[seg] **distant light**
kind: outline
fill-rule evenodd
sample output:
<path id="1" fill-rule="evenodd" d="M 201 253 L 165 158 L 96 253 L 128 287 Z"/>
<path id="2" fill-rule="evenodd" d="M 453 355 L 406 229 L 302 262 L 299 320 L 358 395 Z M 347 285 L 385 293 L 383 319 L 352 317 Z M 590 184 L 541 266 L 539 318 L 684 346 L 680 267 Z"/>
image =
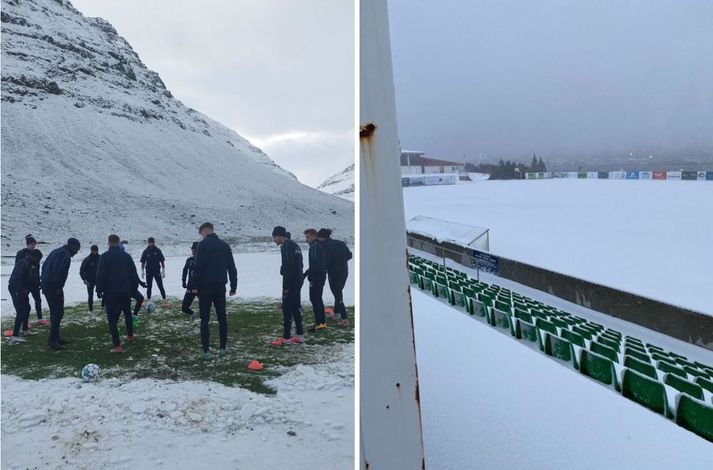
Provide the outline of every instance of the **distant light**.
<path id="1" fill-rule="evenodd" d="M 653 155 L 650 155 L 649 158 L 653 158 Z"/>

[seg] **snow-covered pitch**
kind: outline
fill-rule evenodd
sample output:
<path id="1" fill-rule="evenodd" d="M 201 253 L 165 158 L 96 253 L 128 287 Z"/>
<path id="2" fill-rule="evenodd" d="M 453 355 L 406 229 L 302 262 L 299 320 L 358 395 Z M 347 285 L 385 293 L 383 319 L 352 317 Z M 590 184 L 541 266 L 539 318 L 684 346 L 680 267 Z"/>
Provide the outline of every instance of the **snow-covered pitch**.
<path id="1" fill-rule="evenodd" d="M 713 183 L 693 181 L 563 180 L 528 181 L 477 181 L 473 183 L 444 186 L 404 188 L 406 219 L 422 215 L 489 228 L 491 253 L 705 313 L 713 316 L 713 242 Z"/>

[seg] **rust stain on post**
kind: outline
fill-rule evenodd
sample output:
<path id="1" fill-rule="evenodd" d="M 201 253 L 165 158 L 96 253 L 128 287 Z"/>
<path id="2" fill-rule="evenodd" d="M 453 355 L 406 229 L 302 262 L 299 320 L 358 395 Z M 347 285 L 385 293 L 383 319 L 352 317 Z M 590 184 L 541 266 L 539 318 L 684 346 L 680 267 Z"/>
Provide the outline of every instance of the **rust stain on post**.
<path id="1" fill-rule="evenodd" d="M 363 125 L 360 128 L 360 138 L 367 138 L 367 139 L 372 137 L 376 129 L 376 125 L 372 123 L 367 123 L 369 124 Z"/>

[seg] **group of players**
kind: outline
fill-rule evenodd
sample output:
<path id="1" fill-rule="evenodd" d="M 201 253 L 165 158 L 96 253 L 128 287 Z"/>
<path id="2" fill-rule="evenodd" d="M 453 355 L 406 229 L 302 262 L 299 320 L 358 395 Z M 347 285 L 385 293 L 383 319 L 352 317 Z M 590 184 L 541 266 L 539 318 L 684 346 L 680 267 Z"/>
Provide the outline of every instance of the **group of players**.
<path id="1" fill-rule="evenodd" d="M 276 226 L 272 233 L 273 241 L 280 246 L 281 256 L 283 335 L 270 343 L 276 346 L 304 342 L 301 295 L 304 279 L 309 280 L 309 296 L 314 310 L 315 324 L 308 331 L 316 333 L 327 328 L 325 307 L 322 299 L 324 286 L 328 281 L 335 300 L 334 313 L 339 316 L 339 326 L 349 326 L 342 292 L 348 277 L 348 262 L 353 256 L 345 243 L 331 238 L 331 229 L 304 230 L 305 240 L 309 245 L 308 268 L 304 273 L 302 251 L 284 227 Z M 141 256 L 141 281 L 132 257 L 124 250 L 124 244 L 116 234 L 108 236 L 108 250 L 100 255 L 98 246 L 92 245 L 88 256 L 82 261 L 79 274 L 87 288 L 89 312 L 94 310 L 94 291 L 106 312 L 114 353 L 123 353 L 118 331 L 119 317 L 124 314 L 127 334 L 126 342 L 133 342 L 135 323 L 144 299 L 138 287 L 147 287 L 146 298 L 151 299 L 153 282 L 158 286 L 165 307 L 168 303 L 162 280 L 165 276 L 165 259 L 152 236 Z M 69 342 L 60 336 L 60 325 L 64 312 L 64 289 L 72 257 L 80 251 L 80 241 L 70 237 L 66 244 L 52 251 L 40 268 L 41 253 L 34 238 L 28 234 L 25 248 L 18 252 L 8 286 L 16 313 L 13 331 L 6 333 L 12 343 L 23 343 L 27 335 L 38 334 L 29 327 L 30 295 L 34 301 L 38 319 L 35 325 L 46 325 L 48 321 L 42 318 L 40 290 L 44 293 L 50 312 L 50 331 L 47 344 L 49 350 L 62 350 Z M 198 228 L 202 240 L 192 244 L 192 256 L 186 260 L 182 273 L 182 285 L 186 289 L 181 308 L 183 312 L 195 318 L 191 305 L 198 298 L 203 359 L 213 358 L 209 348 L 209 323 L 211 308 L 215 309 L 219 327 L 219 355 L 225 355 L 227 343 L 226 284 L 231 284 L 227 295 L 234 296 L 237 288 L 237 271 L 230 246 L 216 235 L 212 224 L 207 222 Z M 133 313 L 131 307 L 132 297 L 135 301 Z M 295 336 L 290 333 L 295 323 Z"/>

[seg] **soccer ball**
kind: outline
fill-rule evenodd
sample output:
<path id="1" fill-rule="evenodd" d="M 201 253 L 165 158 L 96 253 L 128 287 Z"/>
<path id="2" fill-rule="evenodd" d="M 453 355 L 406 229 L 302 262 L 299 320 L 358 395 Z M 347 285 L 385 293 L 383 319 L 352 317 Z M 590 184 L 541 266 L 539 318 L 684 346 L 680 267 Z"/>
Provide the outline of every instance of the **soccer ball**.
<path id="1" fill-rule="evenodd" d="M 84 382 L 95 382 L 99 380 L 100 376 L 100 369 L 98 365 L 94 364 L 87 364 L 82 370 L 81 375 Z"/>
<path id="2" fill-rule="evenodd" d="M 149 301 L 145 303 L 145 308 L 148 313 L 152 313 L 155 309 L 155 308 L 154 304 L 150 301 Z"/>

